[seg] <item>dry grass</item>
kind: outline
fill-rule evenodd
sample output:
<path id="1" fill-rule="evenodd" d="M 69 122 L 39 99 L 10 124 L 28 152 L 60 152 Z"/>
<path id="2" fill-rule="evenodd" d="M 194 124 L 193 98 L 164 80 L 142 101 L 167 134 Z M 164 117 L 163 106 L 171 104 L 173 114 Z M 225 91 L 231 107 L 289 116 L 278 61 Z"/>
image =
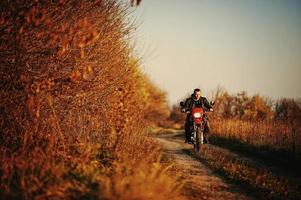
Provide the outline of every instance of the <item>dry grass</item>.
<path id="1" fill-rule="evenodd" d="M 282 121 L 247 121 L 231 119 L 217 120 L 211 119 L 211 126 L 212 140 L 218 142 L 220 139 L 227 148 L 240 152 L 247 152 L 256 155 L 265 156 L 266 161 L 272 161 L 277 168 L 281 165 L 285 168 L 295 170 L 294 166 L 285 166 L 288 165 L 297 165 L 300 160 L 301 145 L 300 134 L 300 126 L 297 122 L 295 124 Z M 253 163 L 243 161 L 239 157 L 235 157 L 228 153 L 215 148 L 205 147 L 201 157 L 213 168 L 221 172 L 230 178 L 246 184 L 250 187 L 263 192 L 268 198 L 295 199 L 300 199 L 300 192 L 301 184 L 300 182 L 273 172 L 264 166 Z"/>
<path id="2" fill-rule="evenodd" d="M 272 150 L 283 150 L 292 152 L 297 153 L 301 153 L 301 128 L 300 124 L 295 123 L 295 124 L 290 123 L 281 121 L 246 121 L 230 119 L 228 120 L 219 120 L 211 119 L 211 129 L 212 135 L 224 138 L 231 140 L 236 140 L 259 147 L 263 146 L 271 149 Z"/>
<path id="3" fill-rule="evenodd" d="M 250 162 L 242 160 L 240 157 L 235 156 L 229 152 L 223 151 L 217 148 L 212 148 L 204 146 L 201 153 L 200 158 L 206 162 L 210 167 L 220 172 L 228 177 L 233 180 L 238 181 L 247 185 L 255 191 L 263 193 L 267 199 L 281 198 L 282 199 L 300 199 L 300 193 L 301 183 L 296 181 L 272 172 L 268 169 L 255 162 Z M 258 194 L 261 196 L 263 194 Z"/>

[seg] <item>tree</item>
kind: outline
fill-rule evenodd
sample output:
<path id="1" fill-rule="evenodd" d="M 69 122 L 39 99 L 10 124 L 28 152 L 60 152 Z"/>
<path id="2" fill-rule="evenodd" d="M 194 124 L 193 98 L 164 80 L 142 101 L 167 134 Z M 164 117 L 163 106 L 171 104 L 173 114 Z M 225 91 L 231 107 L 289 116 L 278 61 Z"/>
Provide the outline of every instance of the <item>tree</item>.
<path id="1" fill-rule="evenodd" d="M 276 102 L 275 111 L 275 118 L 278 119 L 288 121 L 301 121 L 301 101 L 287 98 L 282 98 L 284 99 L 281 99 Z"/>
<path id="2" fill-rule="evenodd" d="M 139 6 L 142 0 L 131 0 L 131 5 L 132 7 L 137 6 Z"/>
<path id="3" fill-rule="evenodd" d="M 246 119 L 254 119 L 259 120 L 268 119 L 272 117 L 273 113 L 271 107 L 271 105 L 269 105 L 268 100 L 258 95 L 256 95 L 251 98 L 251 99 L 245 106 L 244 114 L 243 118 Z"/>

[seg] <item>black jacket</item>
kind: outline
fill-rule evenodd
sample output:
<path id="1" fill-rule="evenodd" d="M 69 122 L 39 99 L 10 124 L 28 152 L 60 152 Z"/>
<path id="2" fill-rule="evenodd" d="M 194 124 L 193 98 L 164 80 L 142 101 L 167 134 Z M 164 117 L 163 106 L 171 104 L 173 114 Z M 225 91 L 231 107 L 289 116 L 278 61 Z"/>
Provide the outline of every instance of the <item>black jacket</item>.
<path id="1" fill-rule="evenodd" d="M 195 107 L 200 107 L 204 109 L 205 111 L 209 111 L 212 107 L 211 105 L 205 97 L 200 97 L 200 99 L 199 100 L 195 100 L 192 95 L 190 98 L 187 98 L 184 104 L 184 107 L 186 111 L 190 111 Z"/>

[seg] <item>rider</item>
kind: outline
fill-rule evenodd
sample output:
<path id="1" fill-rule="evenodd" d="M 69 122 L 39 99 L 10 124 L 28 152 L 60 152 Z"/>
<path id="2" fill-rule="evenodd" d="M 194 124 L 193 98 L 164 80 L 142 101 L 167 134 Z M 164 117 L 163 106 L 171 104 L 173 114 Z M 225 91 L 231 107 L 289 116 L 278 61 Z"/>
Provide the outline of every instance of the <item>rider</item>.
<path id="1" fill-rule="evenodd" d="M 198 88 L 196 88 L 190 98 L 187 98 L 182 108 L 182 112 L 190 111 L 195 107 L 200 107 L 204 109 L 206 111 L 213 111 L 212 105 L 210 104 L 206 98 L 201 96 L 201 90 Z M 185 125 L 185 141 L 186 143 L 190 143 L 191 141 L 190 132 L 190 124 L 191 114 L 189 113 L 187 113 Z M 205 126 L 204 133 L 204 141 L 205 143 L 209 143 L 209 126 L 208 117 L 206 113 L 204 113 Z"/>

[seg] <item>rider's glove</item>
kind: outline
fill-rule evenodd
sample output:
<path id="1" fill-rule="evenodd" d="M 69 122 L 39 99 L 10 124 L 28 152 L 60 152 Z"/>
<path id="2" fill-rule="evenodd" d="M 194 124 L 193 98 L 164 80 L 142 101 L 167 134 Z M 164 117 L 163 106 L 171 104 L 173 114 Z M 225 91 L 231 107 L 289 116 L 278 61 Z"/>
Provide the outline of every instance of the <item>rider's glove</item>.
<path id="1" fill-rule="evenodd" d="M 213 112 L 213 108 L 210 108 L 209 111 Z"/>

